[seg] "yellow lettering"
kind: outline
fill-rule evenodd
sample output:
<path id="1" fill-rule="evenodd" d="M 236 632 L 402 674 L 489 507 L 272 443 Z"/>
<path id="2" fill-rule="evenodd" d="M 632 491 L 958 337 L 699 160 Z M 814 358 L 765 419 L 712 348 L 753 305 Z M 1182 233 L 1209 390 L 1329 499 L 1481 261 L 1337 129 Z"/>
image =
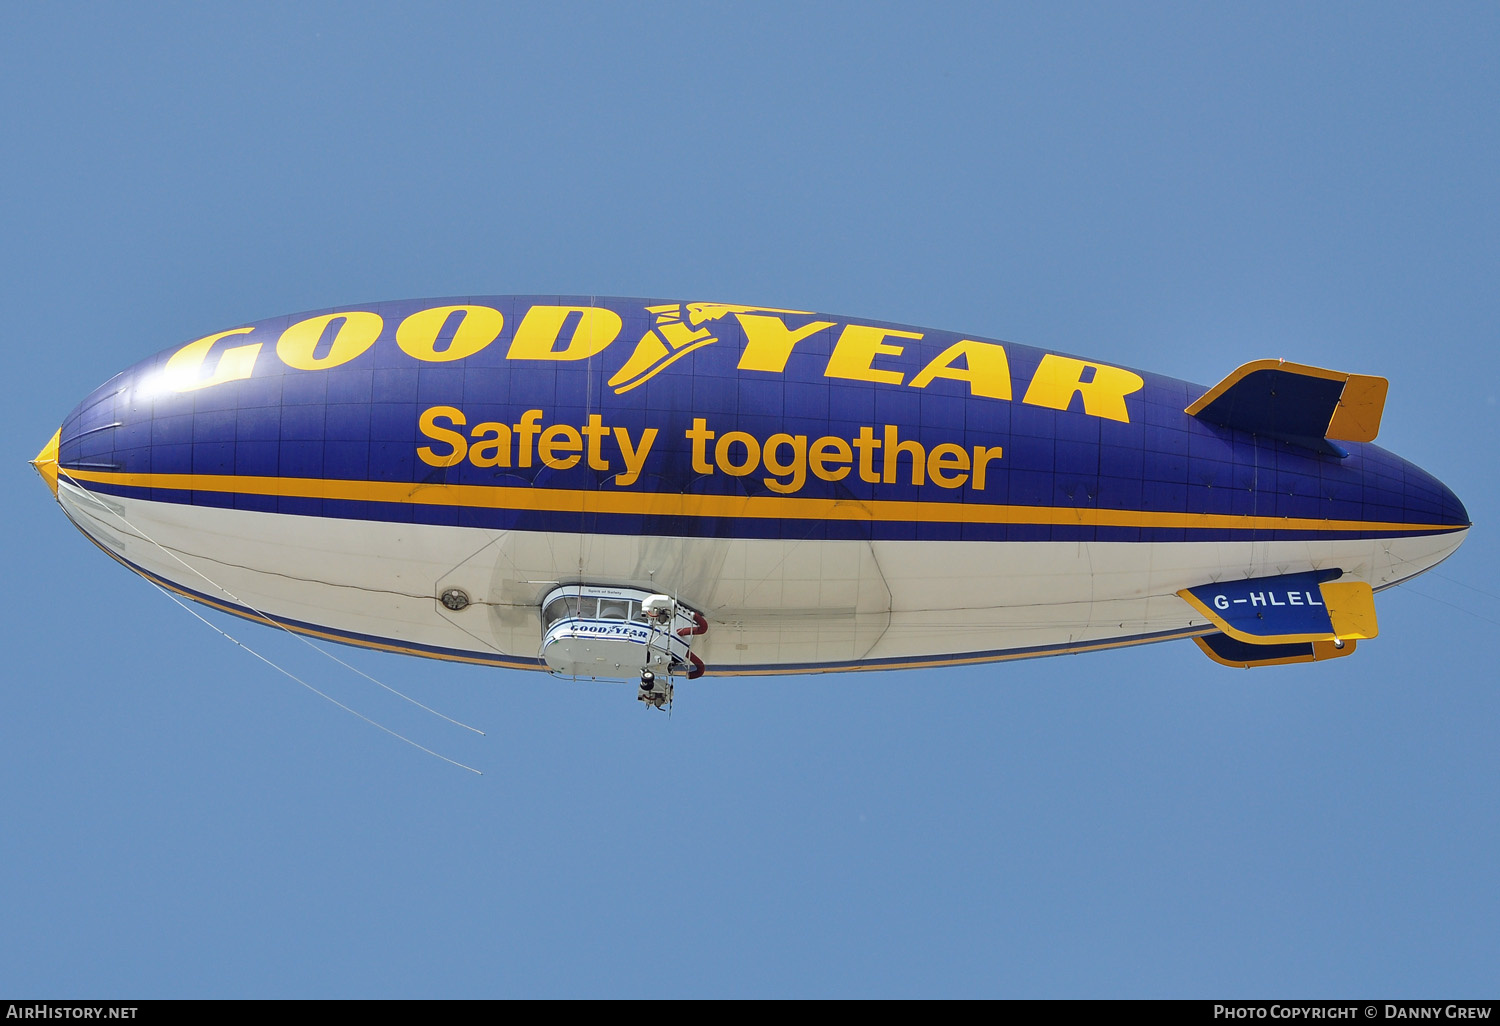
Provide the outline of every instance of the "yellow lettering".
<path id="1" fill-rule="evenodd" d="M 854 438 L 823 436 L 811 441 L 806 434 L 775 433 L 763 439 L 748 431 L 713 432 L 704 418 L 694 418 L 686 431 L 694 472 L 709 475 L 719 472 L 742 478 L 764 470 L 763 485 L 773 492 L 788 496 L 804 490 L 810 474 L 820 480 L 838 483 L 856 474 L 869 484 L 893 484 L 903 480 L 918 488 L 928 480 L 943 489 L 984 488 L 989 464 L 1002 458 L 1002 447 L 973 447 L 971 451 L 956 443 L 940 443 L 928 448 L 916 440 L 900 438 L 900 425 L 887 424 L 878 429 L 862 425 Z M 532 467 L 537 460 L 549 469 L 566 470 L 585 465 L 596 471 L 610 471 L 619 465 L 603 453 L 606 440 L 616 443 L 625 468 L 610 480 L 624 488 L 640 481 L 659 430 L 644 427 L 637 438 L 625 427 L 606 425 L 599 414 L 589 414 L 586 426 L 546 424 L 543 409 L 526 410 L 515 425 L 496 422 L 477 423 L 465 434 L 466 414 L 454 406 L 432 406 L 419 415 L 420 434 L 432 443 L 416 449 L 421 462 L 434 467 L 452 467 L 466 460 L 476 468 Z M 904 455 L 911 464 L 905 473 L 899 463 Z"/>
<path id="2" fill-rule="evenodd" d="M 620 427 L 615 427 L 614 433 L 626 466 L 626 472 L 617 477 L 616 483 L 621 486 L 629 486 L 638 480 L 654 440 L 658 433 L 657 428 L 644 428 L 639 446 L 632 448 L 628 431 Z"/>
<path id="3" fill-rule="evenodd" d="M 514 426 L 518 439 L 518 463 L 521 468 L 528 468 L 533 465 L 533 440 L 540 431 L 539 423 L 543 413 L 539 408 L 526 411 L 523 415 L 520 423 Z"/>
<path id="4" fill-rule="evenodd" d="M 554 469 L 567 470 L 578 464 L 581 458 L 582 437 L 578 429 L 568 425 L 558 424 L 547 427 L 541 434 L 538 444 L 538 454 L 543 464 Z M 559 451 L 570 455 L 558 456 Z"/>
<path id="5" fill-rule="evenodd" d="M 833 326 L 833 322 L 814 321 L 795 329 L 788 329 L 781 318 L 763 315 L 736 314 L 746 336 L 746 346 L 738 365 L 738 369 L 782 373 L 796 344 L 818 331 Z"/>
<path id="6" fill-rule="evenodd" d="M 862 426 L 859 435 L 852 441 L 854 448 L 859 451 L 858 470 L 861 480 L 867 483 L 880 483 L 880 478 L 876 473 L 873 466 L 873 459 L 875 451 L 880 449 L 882 444 L 880 440 L 874 438 L 873 428 L 869 426 Z"/>
<path id="7" fill-rule="evenodd" d="M 828 361 L 824 376 L 894 384 L 902 384 L 903 372 L 873 368 L 873 361 L 879 356 L 898 356 L 904 351 L 904 347 L 887 343 L 885 339 L 889 337 L 920 339 L 923 334 L 861 325 L 848 325 L 841 334 Z"/>
<path id="8" fill-rule="evenodd" d="M 620 316 L 612 310 L 594 307 L 548 306 L 538 305 L 530 308 L 518 327 L 507 354 L 507 359 L 550 360 L 583 360 L 601 352 L 615 340 L 623 326 Z M 571 314 L 579 314 L 579 321 L 568 343 L 561 349 L 555 348 L 559 335 Z"/>
<path id="9" fill-rule="evenodd" d="M 493 422 L 485 422 L 477 425 L 471 433 L 472 444 L 469 451 L 469 460 L 475 467 L 511 467 L 511 454 L 512 432 L 509 425 Z"/>
<path id="10" fill-rule="evenodd" d="M 591 414 L 588 419 L 588 423 L 581 429 L 582 434 L 587 440 L 587 454 L 588 464 L 591 469 L 598 471 L 607 471 L 610 466 L 609 462 L 603 458 L 601 449 L 602 439 L 608 436 L 610 430 L 602 424 L 602 417 L 597 414 Z"/>
<path id="11" fill-rule="evenodd" d="M 839 481 L 848 475 L 853 457 L 853 450 L 847 440 L 833 436 L 824 436 L 813 443 L 809 451 L 809 461 L 813 474 L 824 481 Z M 843 466 L 829 466 L 829 464 L 847 464 Z"/>
<path id="12" fill-rule="evenodd" d="M 419 448 L 416 453 L 423 462 L 436 467 L 447 467 L 454 466 L 465 458 L 468 443 L 462 434 L 437 424 L 439 417 L 459 426 L 466 424 L 465 415 L 458 409 L 448 406 L 435 406 L 424 411 L 419 420 L 420 429 L 423 435 L 436 441 L 444 443 L 451 447 L 449 454 L 439 455 L 432 448 L 425 446 Z"/>
<path id="13" fill-rule="evenodd" d="M 364 353 L 378 338 L 384 324 L 379 314 L 367 311 L 347 311 L 312 317 L 292 325 L 283 332 L 276 346 L 277 355 L 287 366 L 301 370 L 322 370 L 342 365 Z M 340 322 L 326 353 L 320 357 L 316 355 L 316 349 L 327 328 L 336 321 Z"/>
<path id="14" fill-rule="evenodd" d="M 214 334 L 189 343 L 169 358 L 164 369 L 165 380 L 169 388 L 179 392 L 194 390 L 230 381 L 247 378 L 251 375 L 262 344 L 258 343 L 226 349 L 222 352 L 212 375 L 205 379 L 198 378 L 214 344 L 224 338 L 253 331 L 253 327 L 242 327 Z"/>
<path id="15" fill-rule="evenodd" d="M 1101 364 L 1095 364 L 1049 353 L 1044 355 L 1023 400 L 1027 404 L 1059 410 L 1067 410 L 1075 394 L 1081 394 L 1085 412 L 1089 415 L 1129 423 L 1125 397 L 1141 389 L 1144 383 L 1140 376 L 1130 371 Z M 1085 382 L 1082 377 L 1090 367 L 1093 371 L 1092 380 Z"/>
<path id="16" fill-rule="evenodd" d="M 706 428 L 706 420 L 702 418 L 695 418 L 691 427 L 685 433 L 686 437 L 692 442 L 692 453 L 691 457 L 693 470 L 699 474 L 713 474 L 713 466 L 708 463 L 706 457 L 706 443 L 715 437 L 715 432 Z"/>
<path id="17" fill-rule="evenodd" d="M 912 469 L 911 482 L 913 486 L 921 486 L 924 482 L 924 469 L 927 455 L 925 449 L 920 443 L 913 441 L 898 441 L 898 428 L 894 425 L 886 425 L 884 443 L 885 449 L 882 480 L 887 484 L 896 482 L 899 455 L 904 451 L 910 456 Z"/>
<path id="18" fill-rule="evenodd" d="M 973 451 L 973 476 L 972 487 L 976 490 L 983 490 L 986 485 L 986 471 L 987 465 L 990 461 L 1002 458 L 1003 452 L 1003 447 L 990 447 L 974 446 Z"/>
<path id="19" fill-rule="evenodd" d="M 924 388 L 937 377 L 968 382 L 970 395 L 1005 400 L 1012 400 L 1012 385 L 1006 352 L 1001 345 L 964 339 L 951 345 L 924 367 L 910 383 L 911 387 Z M 954 363 L 961 356 L 964 360 L 964 366 L 955 368 Z"/>
<path id="20" fill-rule="evenodd" d="M 772 434 L 766 441 L 763 450 L 763 461 L 766 470 L 778 477 L 790 476 L 790 481 L 781 482 L 772 477 L 762 479 L 770 490 L 785 494 L 789 494 L 800 490 L 806 482 L 807 462 L 807 437 L 802 435 L 794 436 L 784 433 Z M 777 457 L 783 446 L 791 446 L 791 457 L 789 462 L 783 462 Z"/>
<path id="21" fill-rule="evenodd" d="M 968 453 L 960 446 L 952 443 L 945 443 L 935 446 L 928 455 L 927 472 L 933 482 L 943 488 L 958 488 L 968 480 L 970 464 Z M 950 471 L 963 471 L 955 475 L 950 475 Z"/>
<path id="22" fill-rule="evenodd" d="M 396 332 L 397 345 L 406 353 L 416 359 L 429 362 L 445 362 L 463 359 L 480 351 L 497 338 L 503 326 L 503 315 L 492 307 L 459 305 L 431 308 L 413 313 L 402 321 Z M 437 347 L 440 331 L 455 313 L 461 317 L 447 345 L 441 351 Z"/>
<path id="23" fill-rule="evenodd" d="M 751 434 L 741 431 L 732 431 L 721 435 L 715 447 L 715 459 L 718 467 L 733 476 L 745 476 L 753 472 L 760 463 L 760 444 Z M 737 465 L 729 460 L 729 447 L 737 443 L 746 449 L 745 460 Z"/>

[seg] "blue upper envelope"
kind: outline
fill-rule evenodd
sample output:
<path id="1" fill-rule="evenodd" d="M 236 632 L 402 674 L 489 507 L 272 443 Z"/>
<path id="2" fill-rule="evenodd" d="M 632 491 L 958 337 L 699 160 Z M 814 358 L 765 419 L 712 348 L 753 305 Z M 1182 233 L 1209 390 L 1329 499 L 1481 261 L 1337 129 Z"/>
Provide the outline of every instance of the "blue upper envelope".
<path id="1" fill-rule="evenodd" d="M 1350 432 L 1334 430 L 1363 378 L 1289 366 L 1248 374 L 1217 393 L 1167 377 L 985 338 L 835 315 L 729 304 L 632 299 L 500 296 L 364 304 L 258 321 L 179 345 L 130 368 L 95 391 L 66 418 L 57 439 L 57 466 L 93 489 L 175 502 L 307 515 L 518 529 L 706 536 L 1054 541 L 1163 541 L 1397 536 L 1455 530 L 1469 525 L 1462 503 L 1434 477 Z"/>

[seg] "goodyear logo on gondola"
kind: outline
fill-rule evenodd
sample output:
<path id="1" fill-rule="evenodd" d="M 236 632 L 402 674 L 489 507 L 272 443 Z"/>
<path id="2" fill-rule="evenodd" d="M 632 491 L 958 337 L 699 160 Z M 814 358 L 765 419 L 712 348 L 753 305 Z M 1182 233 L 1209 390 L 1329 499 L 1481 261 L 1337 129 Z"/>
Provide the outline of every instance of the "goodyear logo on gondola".
<path id="1" fill-rule="evenodd" d="M 556 636 L 564 635 L 583 636 L 613 640 L 624 640 L 647 645 L 651 639 L 651 632 L 646 628 L 628 624 L 618 624 L 595 621 L 567 621 L 549 634 Z"/>
<path id="2" fill-rule="evenodd" d="M 645 308 L 654 320 L 606 382 L 617 395 L 629 392 L 696 350 L 721 341 L 719 325 L 732 316 L 746 340 L 737 367 L 741 370 L 782 374 L 796 346 L 827 329 L 834 340 L 824 371 L 824 377 L 921 389 L 940 379 L 963 382 L 971 396 L 1008 401 L 1013 399 L 1012 375 L 1004 346 L 994 342 L 958 339 L 911 374 L 897 362 L 922 332 L 817 319 L 795 323 L 810 312 L 713 303 L 676 303 Z M 618 313 L 606 307 L 535 304 L 526 309 L 512 335 L 504 358 L 525 361 L 575 361 L 593 358 L 618 345 L 624 322 Z M 1126 397 L 1143 387 L 1143 379 L 1126 369 L 1045 353 L 1025 391 L 1022 403 L 1065 411 L 1078 395 L 1087 415 L 1128 423 Z M 421 309 L 401 319 L 395 330 L 396 345 L 414 361 L 444 363 L 466 359 L 498 341 L 506 324 L 502 312 L 488 305 L 460 304 Z M 367 351 L 386 329 L 382 315 L 368 310 L 348 310 L 308 317 L 285 328 L 274 345 L 275 359 L 295 370 L 316 371 L 344 365 Z M 209 335 L 183 346 L 166 361 L 165 386 L 178 391 L 192 391 L 250 377 L 267 344 L 236 339 L 255 330 L 253 325 Z"/>

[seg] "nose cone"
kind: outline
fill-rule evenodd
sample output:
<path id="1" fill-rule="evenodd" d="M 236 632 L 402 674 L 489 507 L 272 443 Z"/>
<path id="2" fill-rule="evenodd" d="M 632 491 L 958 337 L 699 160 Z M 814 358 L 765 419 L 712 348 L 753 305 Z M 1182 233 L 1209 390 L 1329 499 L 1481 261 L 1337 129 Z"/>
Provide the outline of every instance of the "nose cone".
<path id="1" fill-rule="evenodd" d="M 31 463 L 47 484 L 56 498 L 58 489 L 58 452 L 61 433 L 61 429 L 58 429 Z"/>
<path id="2" fill-rule="evenodd" d="M 1389 543 L 1390 551 L 1401 555 L 1401 564 L 1394 568 L 1393 584 L 1415 576 L 1438 564 L 1454 553 L 1466 538 L 1471 523 L 1466 509 L 1453 491 L 1429 473 L 1412 463 L 1402 460 L 1399 464 L 1399 479 L 1393 479 L 1387 487 L 1366 487 L 1367 497 L 1373 494 L 1388 504 L 1399 504 L 1400 515 L 1391 507 L 1389 519 L 1423 525 L 1423 533 Z"/>
<path id="3" fill-rule="evenodd" d="M 1466 508 L 1453 491 L 1432 475 L 1411 463 L 1404 463 L 1404 504 L 1409 515 L 1421 517 L 1444 527 L 1470 527 L 1471 523 Z"/>
<path id="4" fill-rule="evenodd" d="M 1472 522 L 1464 505 L 1452 491 L 1445 486 L 1442 487 L 1444 509 L 1449 512 L 1445 514 L 1451 518 L 1449 522 L 1466 526 L 1471 526 Z"/>
<path id="5" fill-rule="evenodd" d="M 1434 478 L 1434 482 L 1440 490 L 1441 517 L 1443 522 L 1463 529 L 1453 531 L 1450 537 L 1450 546 L 1444 558 L 1457 550 L 1467 536 L 1471 521 L 1464 505 L 1452 491 Z"/>

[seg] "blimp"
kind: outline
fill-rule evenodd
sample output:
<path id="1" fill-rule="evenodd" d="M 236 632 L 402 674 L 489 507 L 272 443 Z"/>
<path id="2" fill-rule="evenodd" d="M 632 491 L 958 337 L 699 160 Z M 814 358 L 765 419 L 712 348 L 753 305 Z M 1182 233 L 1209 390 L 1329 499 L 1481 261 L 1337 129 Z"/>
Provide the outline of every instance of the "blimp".
<path id="1" fill-rule="evenodd" d="M 33 461 L 67 517 L 106 554 L 163 588 L 232 614 L 349 645 L 574 678 L 622 681 L 658 709 L 679 682 L 703 677 L 945 667 L 1189 639 L 1217 664 L 1245 668 L 1339 659 L 1378 634 L 1374 594 L 1423 573 L 1456 551 L 1471 525 L 1462 502 L 1431 474 L 1375 445 L 1388 387 L 1386 379 L 1272 359 L 1247 361 L 1211 387 L 994 338 L 787 308 L 700 301 L 559 296 L 483 296 L 368 303 L 258 320 L 182 342 L 115 375 L 78 403 Z"/>

